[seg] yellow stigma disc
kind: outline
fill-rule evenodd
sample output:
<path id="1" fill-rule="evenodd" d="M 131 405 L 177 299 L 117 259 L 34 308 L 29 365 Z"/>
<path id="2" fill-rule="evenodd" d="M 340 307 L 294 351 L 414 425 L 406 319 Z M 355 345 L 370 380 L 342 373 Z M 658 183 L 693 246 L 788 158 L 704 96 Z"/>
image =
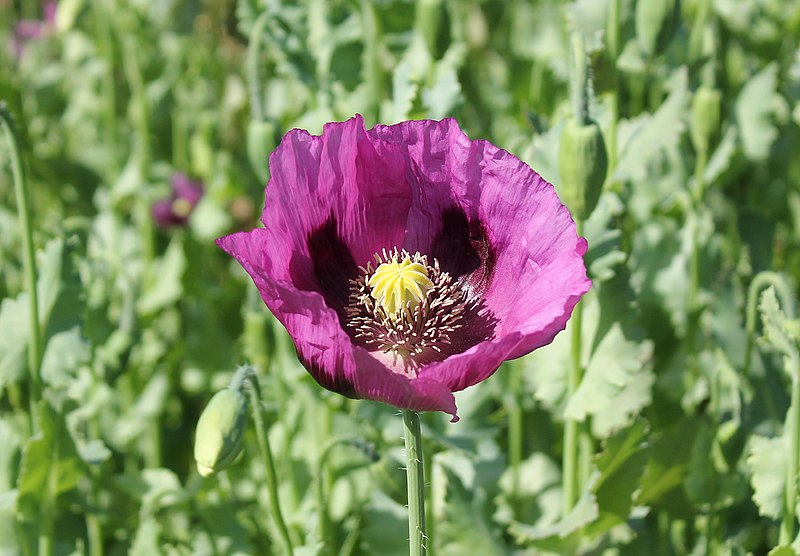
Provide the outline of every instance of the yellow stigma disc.
<path id="1" fill-rule="evenodd" d="M 427 267 L 419 262 L 412 262 L 409 256 L 405 256 L 399 263 L 396 258 L 379 265 L 373 275 L 369 278 L 367 285 L 371 287 L 372 296 L 383 308 L 390 317 L 397 317 L 405 307 L 417 303 L 423 299 L 433 283 L 429 278 Z"/>

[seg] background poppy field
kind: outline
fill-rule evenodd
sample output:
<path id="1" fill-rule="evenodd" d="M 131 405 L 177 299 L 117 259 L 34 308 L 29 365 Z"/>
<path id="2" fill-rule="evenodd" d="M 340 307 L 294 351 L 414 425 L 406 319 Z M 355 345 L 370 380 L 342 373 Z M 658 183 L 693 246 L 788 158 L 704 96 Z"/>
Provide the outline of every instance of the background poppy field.
<path id="1" fill-rule="evenodd" d="M 402 420 L 391 406 L 343 398 L 320 388 L 302 368 L 282 327 L 268 313 L 247 275 L 212 242 L 220 235 L 257 226 L 268 176 L 267 158 L 285 132 L 297 126 L 319 134 L 324 123 L 362 113 L 368 126 L 411 119 L 455 117 L 471 139 L 484 138 L 520 157 L 559 189 L 561 133 L 570 114 L 571 37 L 582 37 L 591 71 L 590 114 L 603 131 L 609 167 L 598 205 L 584 224 L 592 289 L 582 300 L 580 384 L 568 385 L 576 335 L 574 318 L 550 346 L 503 366 L 491 379 L 456 395 L 461 421 L 452 425 L 444 414 L 423 414 L 429 555 L 592 554 L 793 554 L 800 550 L 796 478 L 800 445 L 800 327 L 796 309 L 800 271 L 800 3 L 789 0 L 304 0 L 62 0 L 55 2 L 0 0 L 0 100 L 13 118 L 29 186 L 41 346 L 30 358 L 31 312 L 24 263 L 25 241 L 6 134 L 0 139 L 0 554 L 179 555 L 280 554 L 252 423 L 245 432 L 243 455 L 227 470 L 206 479 L 199 476 L 192 457 L 195 426 L 203 407 L 244 361 L 258 369 L 284 514 L 297 555 L 402 555 L 408 552 Z M 577 423 L 580 441 L 577 467 L 561 476 L 566 422 Z M 180 204 L 176 180 L 202 184 L 203 195 Z M 166 200 L 175 214 L 158 219 L 153 206 Z M 579 488 L 569 504 L 561 488 L 570 479 Z"/>

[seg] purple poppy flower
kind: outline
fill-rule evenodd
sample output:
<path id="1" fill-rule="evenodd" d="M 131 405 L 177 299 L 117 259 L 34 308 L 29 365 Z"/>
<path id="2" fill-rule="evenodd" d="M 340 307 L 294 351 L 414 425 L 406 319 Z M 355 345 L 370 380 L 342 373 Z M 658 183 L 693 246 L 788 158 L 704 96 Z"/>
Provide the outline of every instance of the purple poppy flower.
<path id="1" fill-rule="evenodd" d="M 153 218 L 159 227 L 164 228 L 176 226 L 185 226 L 193 209 L 203 196 L 203 187 L 201 182 L 191 180 L 188 176 L 182 173 L 175 173 L 171 179 L 172 192 L 169 198 L 160 200 L 154 203 L 152 209 Z"/>
<path id="2" fill-rule="evenodd" d="M 366 130 L 360 115 L 345 122 L 327 124 L 319 137 L 302 130 L 291 130 L 270 158 L 270 175 L 261 228 L 220 238 L 217 245 L 237 259 L 251 276 L 267 306 L 288 330 L 302 363 L 321 386 L 350 397 L 378 400 L 404 409 L 444 411 L 457 420 L 454 393 L 488 378 L 505 360 L 517 358 L 551 342 L 565 326 L 574 306 L 590 286 L 582 258 L 588 246 L 552 187 L 525 163 L 486 141 L 470 141 L 454 121 L 410 121 Z"/>
<path id="3" fill-rule="evenodd" d="M 28 41 L 40 39 L 55 28 L 57 5 L 57 1 L 51 0 L 44 4 L 43 9 L 43 20 L 20 20 L 15 24 L 13 34 L 10 40 L 10 46 L 17 59 L 21 58 L 25 45 Z"/>

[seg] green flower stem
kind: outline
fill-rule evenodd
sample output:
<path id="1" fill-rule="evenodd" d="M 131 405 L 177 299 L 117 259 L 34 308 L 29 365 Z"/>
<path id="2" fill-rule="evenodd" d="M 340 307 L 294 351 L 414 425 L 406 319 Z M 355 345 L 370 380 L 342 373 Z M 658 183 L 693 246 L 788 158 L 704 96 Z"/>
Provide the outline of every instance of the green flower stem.
<path id="1" fill-rule="evenodd" d="M 367 120 L 373 123 L 378 121 L 383 93 L 383 73 L 379 57 L 380 52 L 381 34 L 380 22 L 372 1 L 361 0 L 361 8 L 364 43 L 362 62 L 367 90 L 368 108 L 366 112 Z"/>
<path id="2" fill-rule="evenodd" d="M 35 419 L 37 403 L 41 396 L 41 383 L 40 370 L 42 358 L 42 333 L 39 320 L 38 290 L 36 286 L 37 278 L 30 210 L 30 199 L 29 188 L 21 158 L 19 143 L 15 130 L 13 119 L 4 104 L 0 101 L 0 119 L 10 154 L 11 167 L 15 190 L 17 209 L 21 230 L 26 290 L 28 294 L 30 321 L 29 326 L 28 361 L 30 380 L 31 429 L 35 432 L 38 426 Z"/>
<path id="3" fill-rule="evenodd" d="M 273 459 L 263 415 L 259 384 L 254 373 L 250 372 L 246 377 L 250 382 L 249 392 L 256 429 L 256 433 L 260 454 L 264 465 L 270 504 L 270 513 L 273 518 L 286 554 L 291 556 L 294 550 L 290 535 L 282 514 L 278 493 L 278 483 Z"/>
<path id="4" fill-rule="evenodd" d="M 93 509 L 86 512 L 86 523 L 88 540 L 89 556 L 103 556 L 104 554 L 102 528 L 99 520 Z"/>
<path id="5" fill-rule="evenodd" d="M 790 443 L 789 462 L 786 480 L 784 505 L 779 538 L 781 544 L 789 545 L 795 538 L 796 509 L 798 494 L 798 463 L 800 447 L 800 358 L 796 349 L 795 349 L 791 358 L 792 382 L 791 404 L 789 411 L 789 427 Z"/>
<path id="6" fill-rule="evenodd" d="M 117 176 L 119 171 L 118 162 L 118 133 L 116 113 L 116 87 L 115 78 L 113 33 L 111 28 L 110 17 L 104 0 L 94 0 L 93 5 L 95 13 L 95 26 L 97 27 L 98 41 L 106 65 L 103 72 L 101 85 L 103 101 L 103 114 L 105 138 L 109 152 L 109 169 L 112 176 Z"/>
<path id="7" fill-rule="evenodd" d="M 267 23 L 269 19 L 269 13 L 265 11 L 257 18 L 251 30 L 247 51 L 246 64 L 246 70 L 247 80 L 250 98 L 250 107 L 251 119 L 255 121 L 262 121 L 264 118 L 264 106 L 261 92 L 262 82 L 259 67 L 261 51 L 262 37 Z"/>
<path id="8" fill-rule="evenodd" d="M 316 490 L 318 511 L 319 529 L 319 533 L 323 548 L 323 553 L 328 554 L 332 553 L 332 547 L 336 544 L 333 535 L 327 501 L 328 499 L 326 494 L 327 490 L 327 461 L 333 449 L 338 445 L 352 443 L 359 439 L 347 437 L 348 438 L 333 438 L 323 448 L 319 456 L 317 464 Z"/>
<path id="9" fill-rule="evenodd" d="M 566 419 L 564 430 L 562 471 L 563 475 L 563 515 L 567 514 L 575 506 L 581 486 L 581 476 L 585 473 L 586 462 L 579 463 L 578 455 L 580 450 L 582 460 L 587 459 L 586 439 L 582 438 L 580 443 L 583 448 L 579 448 L 580 424 L 572 419 Z M 582 356 L 582 329 L 583 305 L 580 301 L 575 307 L 571 320 L 571 365 L 568 373 L 567 394 L 567 399 L 571 398 L 577 390 L 583 377 Z M 583 222 L 579 219 L 576 223 L 578 236 L 583 234 Z"/>
<path id="10" fill-rule="evenodd" d="M 621 51 L 620 38 L 620 22 L 621 0 L 610 0 L 607 25 L 607 47 L 608 55 L 611 61 L 613 85 L 609 93 L 609 102 L 610 120 L 606 142 L 608 150 L 608 176 L 612 175 L 617 163 L 619 107 L 619 75 L 616 67 L 617 59 Z"/>
<path id="11" fill-rule="evenodd" d="M 521 463 L 523 458 L 523 413 L 519 395 L 522 390 L 521 382 L 522 372 L 522 364 L 518 361 L 510 363 L 510 375 L 509 394 L 507 403 L 509 418 L 508 430 L 509 464 L 512 475 L 511 504 L 515 511 L 520 511 L 519 502 Z"/>
<path id="12" fill-rule="evenodd" d="M 344 445 L 360 449 L 365 452 L 365 442 L 360 438 L 353 436 L 345 436 L 330 438 L 322 449 L 317 461 L 316 492 L 317 499 L 320 539 L 323 545 L 322 554 L 334 554 L 333 548 L 337 543 L 334 537 L 328 509 L 328 499 L 327 495 L 329 482 L 327 470 L 328 459 L 334 448 Z"/>
<path id="13" fill-rule="evenodd" d="M 583 39 L 579 32 L 573 32 L 571 38 L 571 59 L 573 68 L 570 72 L 570 90 L 573 113 L 576 120 L 580 125 L 586 125 L 590 122 L 589 113 L 589 84 L 587 62 L 587 56 Z"/>
<path id="14" fill-rule="evenodd" d="M 409 521 L 409 556 L 426 556 L 425 510 L 424 505 L 425 496 L 424 481 L 424 473 L 422 459 L 422 441 L 419 416 L 417 412 L 409 410 L 403 410 L 403 417 L 407 463 L 407 478 Z"/>

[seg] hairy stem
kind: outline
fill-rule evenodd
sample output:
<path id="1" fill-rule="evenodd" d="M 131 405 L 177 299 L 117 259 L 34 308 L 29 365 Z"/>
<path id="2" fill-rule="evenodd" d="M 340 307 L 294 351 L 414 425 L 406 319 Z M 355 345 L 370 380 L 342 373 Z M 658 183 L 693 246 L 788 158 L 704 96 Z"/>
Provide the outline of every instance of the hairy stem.
<path id="1" fill-rule="evenodd" d="M 261 457 L 265 470 L 270 506 L 270 512 L 273 518 L 286 554 L 291 556 L 294 550 L 291 538 L 282 513 L 278 493 L 278 483 L 272 454 L 263 415 L 259 384 L 254 373 L 250 372 L 246 377 L 250 382 L 249 392 L 256 429 L 256 434 Z"/>
<path id="2" fill-rule="evenodd" d="M 409 521 L 409 556 L 426 556 L 425 506 L 424 475 L 422 457 L 422 442 L 419 416 L 417 412 L 409 410 L 403 410 L 403 419 L 404 425 L 407 466 L 408 507 Z"/>

